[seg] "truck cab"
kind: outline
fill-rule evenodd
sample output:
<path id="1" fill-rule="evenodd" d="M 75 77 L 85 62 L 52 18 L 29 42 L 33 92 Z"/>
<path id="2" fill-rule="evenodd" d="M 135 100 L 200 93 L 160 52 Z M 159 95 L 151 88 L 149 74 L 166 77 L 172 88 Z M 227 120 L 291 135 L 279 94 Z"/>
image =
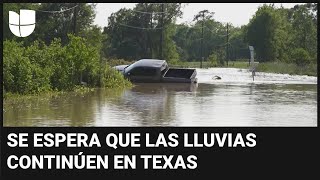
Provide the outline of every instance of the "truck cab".
<path id="1" fill-rule="evenodd" d="M 132 82 L 160 82 L 162 78 L 162 75 L 166 72 L 168 68 L 168 63 L 164 60 L 156 60 L 146 59 L 142 59 L 132 64 L 125 68 L 123 73 L 125 77 L 129 78 Z"/>
<path id="2" fill-rule="evenodd" d="M 142 59 L 130 65 L 125 65 L 115 66 L 114 68 L 116 69 L 132 82 L 142 83 L 153 82 L 165 82 L 163 83 L 170 82 L 181 83 L 196 82 L 196 70 L 194 69 L 176 69 L 170 68 L 165 60 L 149 59 Z"/>

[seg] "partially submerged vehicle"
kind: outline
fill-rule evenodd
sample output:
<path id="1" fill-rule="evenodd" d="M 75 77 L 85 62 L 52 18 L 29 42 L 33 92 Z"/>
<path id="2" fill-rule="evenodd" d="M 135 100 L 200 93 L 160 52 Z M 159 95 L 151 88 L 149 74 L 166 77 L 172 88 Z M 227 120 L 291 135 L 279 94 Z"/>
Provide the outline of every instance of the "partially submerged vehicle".
<path id="1" fill-rule="evenodd" d="M 122 65 L 113 67 L 116 69 L 132 82 L 145 83 L 161 83 L 159 82 L 166 83 L 196 83 L 197 81 L 196 75 L 197 75 L 196 69 L 174 68 L 170 68 L 165 60 L 149 59 L 142 59 L 129 65 Z"/>

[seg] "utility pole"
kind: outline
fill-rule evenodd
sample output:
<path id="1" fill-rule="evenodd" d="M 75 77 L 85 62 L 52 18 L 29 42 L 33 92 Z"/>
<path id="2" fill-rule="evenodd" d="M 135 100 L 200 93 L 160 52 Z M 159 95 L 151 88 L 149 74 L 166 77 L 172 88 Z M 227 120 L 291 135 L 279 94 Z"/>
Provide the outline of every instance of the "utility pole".
<path id="1" fill-rule="evenodd" d="M 148 29 L 145 29 L 145 34 L 144 32 L 145 36 L 145 56 L 149 58 L 148 55 L 149 55 L 148 42 L 148 38 L 149 40 L 148 35 Z M 144 16 L 145 25 L 143 25 L 147 28 L 149 28 L 149 24 L 148 20 L 147 22 L 148 18 L 146 13 Z M 145 3 L 145 12 L 148 12 L 148 3 Z"/>
<path id="2" fill-rule="evenodd" d="M 227 22 L 227 42 L 226 53 L 226 57 L 227 65 L 228 67 L 229 53 L 229 25 Z"/>
<path id="3" fill-rule="evenodd" d="M 202 31 L 201 46 L 201 59 L 200 68 L 202 68 L 202 63 L 204 58 L 203 55 L 203 36 L 204 22 L 204 11 L 202 11 Z"/>
<path id="4" fill-rule="evenodd" d="M 159 30 L 161 30 L 160 39 L 160 56 L 162 60 L 163 58 L 163 43 L 165 42 L 163 42 L 164 26 L 164 3 L 162 3 L 161 6 L 161 13 L 162 11 L 161 20 L 161 27 L 163 27 Z"/>
<path id="5" fill-rule="evenodd" d="M 73 11 L 74 19 L 73 17 L 74 22 L 73 22 L 74 24 L 73 29 L 74 27 L 73 32 L 76 37 L 78 34 L 77 27 L 77 23 L 78 9 L 79 3 L 75 3 L 74 13 Z M 80 84 L 83 85 L 83 83 L 86 84 L 89 82 L 83 82 L 83 71 L 81 71 L 80 74 Z"/>
<path id="6" fill-rule="evenodd" d="M 78 12 L 77 11 L 78 7 L 75 7 L 74 10 L 73 14 L 74 12 L 73 16 L 75 17 L 73 19 L 74 21 L 73 24 L 74 22 L 73 29 L 74 27 L 73 31 L 75 32 L 73 32 L 76 37 L 77 33 L 77 30 L 76 32 L 77 24 L 77 18 Z M 79 5 L 77 4 L 79 3 L 75 3 L 75 6 Z"/>
<path id="7" fill-rule="evenodd" d="M 149 58 L 150 57 L 153 58 L 153 48 L 152 39 L 150 34 L 150 30 L 148 34 L 149 36 L 148 40 L 149 39 L 150 54 Z M 153 28 L 153 11 L 151 11 L 150 15 L 150 25 L 151 27 L 149 28 Z M 152 10 L 153 3 L 152 5 L 151 3 L 151 10 Z"/>

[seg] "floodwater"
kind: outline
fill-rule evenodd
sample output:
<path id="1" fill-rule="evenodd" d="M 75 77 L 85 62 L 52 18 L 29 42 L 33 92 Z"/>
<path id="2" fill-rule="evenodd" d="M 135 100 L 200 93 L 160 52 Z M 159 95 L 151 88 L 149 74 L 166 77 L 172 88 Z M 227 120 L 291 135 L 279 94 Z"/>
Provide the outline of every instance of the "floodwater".
<path id="1" fill-rule="evenodd" d="M 84 95 L 67 94 L 56 97 L 37 97 L 22 101 L 12 102 L 4 102 L 3 126 L 9 126 L 124 126 L 212 126 L 254 127 L 259 126 L 294 127 L 298 126 L 311 127 L 317 126 L 317 77 L 301 76 L 294 76 L 282 74 L 264 73 L 256 73 L 255 81 L 252 80 L 251 74 L 248 70 L 232 68 L 215 68 L 211 69 L 197 69 L 198 84 L 137 84 L 132 89 L 122 90 L 109 90 L 99 89 Z M 213 80 L 214 75 L 220 76 L 222 80 Z"/>

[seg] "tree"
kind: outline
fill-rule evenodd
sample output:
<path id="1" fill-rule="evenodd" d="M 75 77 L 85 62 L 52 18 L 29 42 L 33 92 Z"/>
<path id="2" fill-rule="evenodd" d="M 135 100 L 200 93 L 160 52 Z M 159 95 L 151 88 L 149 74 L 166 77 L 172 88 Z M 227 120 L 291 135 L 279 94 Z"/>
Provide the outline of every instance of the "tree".
<path id="1" fill-rule="evenodd" d="M 292 62 L 299 66 L 304 66 L 308 65 L 311 61 L 310 55 L 308 53 L 305 49 L 299 48 L 297 48 L 293 50 L 291 55 L 292 59 Z"/>
<path id="2" fill-rule="evenodd" d="M 165 10 L 162 12 L 161 4 L 145 3 L 139 3 L 132 9 L 121 9 L 110 16 L 108 20 L 108 25 L 104 30 L 104 34 L 108 35 L 108 42 L 109 44 L 107 49 L 104 48 L 104 54 L 108 54 L 113 57 L 128 59 L 153 58 L 158 58 L 161 56 L 160 47 L 161 32 L 163 27 L 164 34 L 163 38 L 164 44 L 164 58 L 170 61 L 178 59 L 175 45 L 171 37 L 175 34 L 175 18 L 181 16 L 181 4 L 177 3 L 173 3 L 165 4 Z M 161 22 L 163 17 L 163 23 Z"/>
<path id="3" fill-rule="evenodd" d="M 230 34 L 230 49 L 231 47 L 230 54 L 230 58 L 234 60 L 241 59 L 249 59 L 249 54 L 248 45 L 245 39 L 246 26 L 243 26 L 239 28 L 235 28 L 231 29 Z"/>
<path id="4" fill-rule="evenodd" d="M 33 41 L 38 40 L 42 40 L 48 45 L 55 38 L 60 38 L 63 44 L 66 44 L 68 40 L 67 33 L 73 33 L 73 17 L 74 13 L 73 9 L 69 9 L 77 5 L 74 3 L 16 3 L 5 3 L 3 12 L 4 20 L 3 24 L 4 38 L 9 40 L 13 39 L 17 41 L 23 41 L 26 45 L 30 45 Z M 33 33 L 27 38 L 17 38 L 10 32 L 8 24 L 8 11 L 14 11 L 18 13 L 19 9 L 25 9 L 36 10 L 36 27 Z M 94 9 L 96 4 L 82 3 L 77 3 L 78 13 L 77 18 L 77 25 L 76 27 L 78 32 L 84 31 L 92 25 L 95 14 Z M 57 11 L 54 13 L 51 11 Z"/>
<path id="5" fill-rule="evenodd" d="M 206 60 L 211 54 L 215 52 L 220 51 L 220 47 L 224 47 L 225 44 L 226 26 L 219 22 L 214 20 L 213 16 L 214 12 L 205 11 L 204 21 L 201 17 L 203 12 L 199 12 L 195 17 L 195 21 L 196 20 L 195 24 L 190 26 L 185 24 L 177 25 L 177 29 L 176 33 L 173 38 L 179 48 L 180 56 L 187 58 L 184 60 L 190 61 L 197 60 L 201 58 L 201 54 L 202 26 L 202 21 L 203 23 L 203 55 Z"/>
<path id="6" fill-rule="evenodd" d="M 35 36 L 39 39 L 43 39 L 47 45 L 55 38 L 60 38 L 63 44 L 66 44 L 68 40 L 67 34 L 74 32 L 74 22 L 73 24 L 74 16 L 74 10 L 72 9 L 61 13 L 51 13 L 37 12 L 39 15 L 37 21 L 38 24 L 37 29 Z M 95 14 L 94 9 L 96 4 L 82 3 L 44 3 L 40 6 L 39 10 L 44 11 L 62 11 L 77 6 L 77 11 L 76 32 L 81 33 L 81 31 L 85 31 L 92 25 Z"/>
<path id="7" fill-rule="evenodd" d="M 317 14 L 314 4 L 307 3 L 303 5 L 297 5 L 291 9 L 277 8 L 271 5 L 264 5 L 260 7 L 248 25 L 245 38 L 249 44 L 254 46 L 256 50 L 259 61 L 271 61 L 276 60 L 288 62 L 292 62 L 294 57 L 293 56 L 292 50 L 296 49 L 300 51 L 299 47 L 305 50 L 316 60 L 317 52 L 317 26 L 315 13 Z"/>
<path id="8" fill-rule="evenodd" d="M 19 38 L 13 35 L 10 30 L 9 27 L 9 11 L 13 11 L 17 13 L 19 13 L 20 9 L 38 9 L 40 5 L 37 3 L 3 3 L 3 38 L 4 40 L 8 40 L 13 39 L 17 41 L 20 41 L 26 38 Z"/>
<path id="9" fill-rule="evenodd" d="M 277 39 L 276 34 L 276 29 L 278 28 L 279 24 L 279 19 L 277 19 L 277 17 L 275 13 L 274 7 L 273 7 L 269 5 L 262 5 L 264 6 L 258 8 L 258 10 L 251 20 L 250 20 L 249 24 L 247 28 L 246 38 L 248 41 L 249 45 L 250 45 L 254 46 L 255 50 L 256 50 L 258 59 L 261 61 L 267 61 L 274 60 L 277 58 L 278 52 L 277 45 L 275 41 Z"/>
<path id="10" fill-rule="evenodd" d="M 201 54 L 201 63 L 200 68 L 202 68 L 202 62 L 204 59 L 204 51 L 203 53 L 204 49 L 203 45 L 204 37 L 204 23 L 205 19 L 209 19 L 214 16 L 212 15 L 215 13 L 211 12 L 207 11 L 209 10 L 202 10 L 204 11 L 200 11 L 196 16 L 195 14 L 194 21 L 196 20 L 198 22 L 199 22 L 199 18 L 202 17 L 201 22 L 202 26 L 201 31 L 201 52 L 200 50 Z"/>
<path id="11" fill-rule="evenodd" d="M 313 57 L 316 57 L 317 53 L 317 16 L 314 16 L 317 14 L 317 10 L 318 9 L 314 8 L 314 4 L 308 3 L 304 5 L 297 5 L 290 9 L 288 17 L 291 22 L 293 27 L 294 27 L 292 32 L 294 36 L 293 38 L 293 42 L 292 46 L 295 48 L 302 48 L 306 50 L 309 54 L 316 55 Z"/>

